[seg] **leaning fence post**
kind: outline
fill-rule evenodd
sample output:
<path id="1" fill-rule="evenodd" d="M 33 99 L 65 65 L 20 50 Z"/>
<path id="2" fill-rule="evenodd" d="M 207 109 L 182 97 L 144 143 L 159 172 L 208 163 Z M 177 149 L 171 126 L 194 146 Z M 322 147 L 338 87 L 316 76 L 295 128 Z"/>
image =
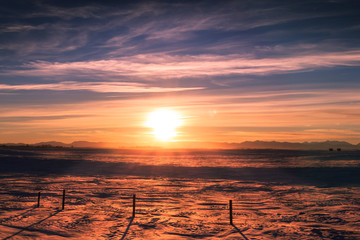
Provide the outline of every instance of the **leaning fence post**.
<path id="1" fill-rule="evenodd" d="M 233 221 L 232 210 L 232 200 L 229 200 L 229 212 L 230 224 L 233 225 Z"/>
<path id="2" fill-rule="evenodd" d="M 135 215 L 136 201 L 136 196 L 134 193 L 133 198 L 133 209 L 132 216 L 134 219 Z"/>
<path id="3" fill-rule="evenodd" d="M 38 192 L 38 197 L 37 208 L 41 207 L 40 206 L 40 196 L 41 192 Z"/>
<path id="4" fill-rule="evenodd" d="M 62 204 L 62 210 L 64 210 L 65 202 L 65 188 L 63 191 Z"/>

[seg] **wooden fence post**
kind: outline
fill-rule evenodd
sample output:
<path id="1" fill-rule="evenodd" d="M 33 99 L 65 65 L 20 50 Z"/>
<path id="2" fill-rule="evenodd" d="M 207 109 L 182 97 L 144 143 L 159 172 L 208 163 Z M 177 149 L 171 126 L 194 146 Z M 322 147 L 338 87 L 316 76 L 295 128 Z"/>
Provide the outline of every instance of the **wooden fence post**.
<path id="1" fill-rule="evenodd" d="M 135 214 L 136 204 L 136 196 L 134 193 L 133 198 L 133 210 L 132 217 L 135 218 Z"/>
<path id="2" fill-rule="evenodd" d="M 233 225 L 233 221 L 232 206 L 232 200 L 229 200 L 229 211 L 230 225 Z"/>
<path id="3" fill-rule="evenodd" d="M 37 208 L 41 207 L 40 206 L 40 198 L 41 192 L 38 192 L 38 197 Z"/>
<path id="4" fill-rule="evenodd" d="M 65 188 L 63 191 L 62 204 L 62 210 L 64 210 L 65 204 Z"/>

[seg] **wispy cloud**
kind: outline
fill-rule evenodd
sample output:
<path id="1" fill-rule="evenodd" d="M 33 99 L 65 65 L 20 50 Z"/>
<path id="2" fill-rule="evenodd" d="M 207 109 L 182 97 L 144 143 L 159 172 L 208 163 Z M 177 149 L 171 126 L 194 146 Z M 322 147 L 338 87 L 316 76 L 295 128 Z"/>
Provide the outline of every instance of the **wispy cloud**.
<path id="1" fill-rule="evenodd" d="M 11 25 L 4 28 L 5 29 L 0 30 L 2 32 L 19 32 L 26 31 L 37 30 L 41 30 L 45 29 L 45 25 L 40 25 L 36 26 L 30 25 Z"/>
<path id="2" fill-rule="evenodd" d="M 246 8 L 247 3 L 230 1 L 226 1 L 209 5 L 205 0 L 194 3 L 173 2 L 169 3 L 153 2 L 148 3 L 135 1 L 130 4 L 121 4 L 121 2 L 108 4 L 104 3 L 91 3 L 80 6 L 76 4 L 61 4 L 46 2 L 35 2 L 33 8 L 17 10 L 11 9 L 6 17 L 13 18 L 14 13 L 19 20 L 2 24 L 0 33 L 14 33 L 5 37 L 8 41 L 0 42 L 0 48 L 12 51 L 20 56 L 29 56 L 29 59 L 52 59 L 62 57 L 53 54 L 76 50 L 73 55 L 65 57 L 75 59 L 80 56 L 91 57 L 98 54 L 110 56 L 120 56 L 125 53 L 138 54 L 144 52 L 185 51 L 189 54 L 200 49 L 208 50 L 219 45 L 219 38 L 230 44 L 240 42 L 248 46 L 264 44 L 263 32 L 271 32 L 267 37 L 272 39 L 280 32 L 265 29 L 275 26 L 292 22 L 340 16 L 344 14 L 344 10 L 323 9 L 323 11 L 315 11 L 311 9 L 302 9 L 305 5 L 301 3 L 280 4 L 275 1 L 271 5 L 266 1 L 258 1 Z M 297 31 L 297 27 L 285 26 L 286 31 Z M 247 30 L 265 28 L 256 33 L 246 32 Z M 39 24 L 38 18 L 50 19 Z M 305 22 L 304 26 L 313 27 Z M 328 31 L 332 29 L 328 26 Z"/>
<path id="3" fill-rule="evenodd" d="M 151 93 L 172 92 L 205 89 L 201 87 L 191 88 L 175 88 L 153 87 L 149 87 L 144 84 L 138 83 L 128 83 L 106 82 L 87 82 L 83 83 L 71 81 L 67 81 L 51 84 L 34 84 L 12 85 L 0 84 L 0 90 L 41 90 L 64 91 L 68 91 L 85 90 L 97 92 L 120 93 Z"/>
<path id="4" fill-rule="evenodd" d="M 306 71 L 317 69 L 340 66 L 360 66 L 360 51 L 350 51 L 346 52 L 336 52 L 317 54 L 312 55 L 257 59 L 251 56 L 237 55 L 236 54 L 224 56 L 211 55 L 189 56 L 174 56 L 162 54 L 152 55 L 152 54 L 127 57 L 109 60 L 70 62 L 65 63 L 40 61 L 34 62 L 24 65 L 22 70 L 16 70 L 6 71 L 1 74 L 6 75 L 39 76 L 47 77 L 52 76 L 92 76 L 97 75 L 105 77 L 108 76 L 129 76 L 142 78 L 146 78 L 150 81 L 159 78 L 176 78 L 189 77 L 212 76 L 235 74 L 250 75 L 264 75 Z"/>
<path id="5" fill-rule="evenodd" d="M 52 120 L 56 120 L 67 119 L 78 118 L 89 117 L 92 115 L 55 115 L 51 116 L 4 116 L 6 117 L 0 116 L 0 122 L 5 123 L 14 123 L 14 122 L 18 123 L 20 122 L 21 123 L 33 121 Z"/>

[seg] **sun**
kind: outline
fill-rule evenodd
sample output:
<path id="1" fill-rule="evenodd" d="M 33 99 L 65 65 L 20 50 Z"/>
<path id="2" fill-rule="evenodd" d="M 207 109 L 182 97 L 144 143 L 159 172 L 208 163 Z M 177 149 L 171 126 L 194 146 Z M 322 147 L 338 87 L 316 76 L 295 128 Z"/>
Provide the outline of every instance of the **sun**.
<path id="1" fill-rule="evenodd" d="M 177 135 L 176 128 L 177 128 L 182 125 L 182 122 L 180 114 L 175 111 L 168 109 L 157 109 L 149 114 L 148 117 L 147 121 L 145 125 L 149 127 L 153 128 L 153 133 L 156 138 L 162 141 L 168 141 L 173 138 Z"/>

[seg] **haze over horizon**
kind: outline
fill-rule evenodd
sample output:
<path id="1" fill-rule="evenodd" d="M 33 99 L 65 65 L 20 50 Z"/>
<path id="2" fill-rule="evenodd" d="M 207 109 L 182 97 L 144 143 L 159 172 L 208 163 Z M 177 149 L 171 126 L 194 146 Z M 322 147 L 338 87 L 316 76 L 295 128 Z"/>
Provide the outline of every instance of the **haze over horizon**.
<path id="1" fill-rule="evenodd" d="M 153 135 L 146 123 L 149 113 L 165 108 L 177 111 L 182 122 L 176 128 L 177 134 L 169 141 L 178 142 L 212 142 L 277 141 L 297 142 L 312 141 L 346 141 L 353 144 L 360 143 L 360 77 L 360 2 L 326 0 L 293 2 L 281 1 L 142 1 L 14 1 L 0 2 L 0 143 L 16 142 L 31 143 L 51 141 L 71 142 L 76 141 L 115 142 L 125 146 L 150 145 L 161 144 Z"/>

